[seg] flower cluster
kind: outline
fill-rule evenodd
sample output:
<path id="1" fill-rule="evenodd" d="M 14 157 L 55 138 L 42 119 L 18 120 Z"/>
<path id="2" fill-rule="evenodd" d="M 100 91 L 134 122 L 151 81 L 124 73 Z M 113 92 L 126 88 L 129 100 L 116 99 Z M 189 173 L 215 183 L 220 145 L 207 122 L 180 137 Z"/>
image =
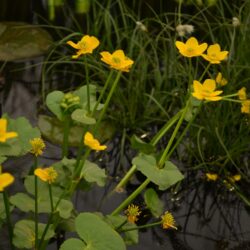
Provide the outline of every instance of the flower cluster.
<path id="1" fill-rule="evenodd" d="M 250 99 L 247 99 L 247 96 L 246 89 L 247 88 L 243 87 L 238 91 L 238 96 L 239 100 L 241 100 L 242 101 L 241 106 L 241 112 L 244 113 L 250 114 Z"/>
<path id="2" fill-rule="evenodd" d="M 106 51 L 104 51 L 100 53 L 101 57 L 101 61 L 102 61 L 109 65 L 110 67 L 119 71 L 125 72 L 129 72 L 130 69 L 134 61 L 129 58 L 124 54 L 123 50 L 117 50 L 112 53 L 112 54 Z M 98 47 L 100 43 L 98 39 L 97 38 L 93 36 L 86 35 L 82 37 L 82 38 L 79 42 L 75 43 L 73 41 L 69 41 L 66 43 L 75 49 L 77 49 L 77 54 L 72 56 L 72 58 L 77 59 L 79 56 L 92 53 L 94 49 Z"/>

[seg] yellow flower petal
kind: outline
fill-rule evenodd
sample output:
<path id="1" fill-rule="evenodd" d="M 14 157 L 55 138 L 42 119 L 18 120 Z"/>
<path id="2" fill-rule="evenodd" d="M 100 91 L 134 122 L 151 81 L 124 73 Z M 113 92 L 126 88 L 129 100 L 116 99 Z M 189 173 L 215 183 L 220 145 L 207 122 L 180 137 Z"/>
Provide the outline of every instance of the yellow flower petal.
<path id="1" fill-rule="evenodd" d="M 39 168 L 35 169 L 34 174 L 42 180 L 42 181 L 47 182 L 50 184 L 54 182 L 55 182 L 56 178 L 57 178 L 58 174 L 54 168 L 53 167 L 49 167 L 47 168 L 43 168 L 45 169 Z"/>
<path id="2" fill-rule="evenodd" d="M 207 91 L 212 92 L 216 89 L 216 85 L 215 80 L 211 79 L 206 79 L 203 84 L 203 89 Z"/>
<path id="3" fill-rule="evenodd" d="M 84 144 L 90 148 L 97 151 L 105 150 L 108 147 L 105 145 L 100 145 L 99 141 L 93 137 L 93 136 L 90 132 L 86 132 L 85 136 L 84 137 Z"/>
<path id="4" fill-rule="evenodd" d="M 216 181 L 218 179 L 218 175 L 217 174 L 207 173 L 206 174 L 207 180 L 210 181 Z"/>
<path id="5" fill-rule="evenodd" d="M 4 143 L 8 139 L 17 137 L 19 135 L 15 132 L 7 132 L 7 120 L 4 118 L 0 118 L 0 142 Z"/>
<path id="6" fill-rule="evenodd" d="M 4 174 L 0 174 L 0 190 L 1 192 L 4 191 L 4 188 L 10 185 L 14 182 L 14 176 L 8 173 L 2 173 Z"/>

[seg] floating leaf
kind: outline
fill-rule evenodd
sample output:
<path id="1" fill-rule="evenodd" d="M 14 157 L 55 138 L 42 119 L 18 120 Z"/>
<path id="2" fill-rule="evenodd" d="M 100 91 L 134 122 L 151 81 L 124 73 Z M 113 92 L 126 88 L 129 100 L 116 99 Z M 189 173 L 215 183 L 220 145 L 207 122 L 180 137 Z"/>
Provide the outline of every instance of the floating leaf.
<path id="1" fill-rule="evenodd" d="M 53 42 L 51 37 L 47 31 L 37 26 L 19 22 L 0 22 L 0 61 L 11 61 L 30 58 L 43 55 L 47 51 L 49 47 Z"/>
<path id="2" fill-rule="evenodd" d="M 94 163 L 87 160 L 86 160 L 83 167 L 81 174 L 86 181 L 91 182 L 89 183 L 95 182 L 100 186 L 104 186 L 106 181 L 106 177 L 105 170 L 100 168 L 97 164 Z"/>
<path id="3" fill-rule="evenodd" d="M 34 248 L 35 238 L 35 225 L 34 221 L 28 220 L 19 220 L 15 225 L 13 234 L 14 234 L 13 240 L 13 244 L 18 248 L 24 248 L 29 249 Z M 38 223 L 38 239 L 40 239 L 44 230 L 46 226 L 46 224 Z M 44 240 L 48 240 L 54 236 L 54 232 L 50 226 L 48 230 L 44 239 Z"/>
<path id="4" fill-rule="evenodd" d="M 160 190 L 164 190 L 168 188 L 184 178 L 184 177 L 178 169 L 172 162 L 168 161 L 166 161 L 164 167 L 160 169 L 157 165 L 156 159 L 151 155 L 149 155 L 141 154 L 133 159 L 133 164 L 135 164 L 138 170 L 144 174 L 147 177 L 154 183 L 158 185 Z"/>
<path id="5" fill-rule="evenodd" d="M 151 188 L 149 190 L 148 188 L 144 194 L 144 199 L 147 206 L 150 210 L 153 216 L 157 218 L 161 216 L 163 213 L 164 204 L 163 203 L 159 198 L 155 190 Z"/>

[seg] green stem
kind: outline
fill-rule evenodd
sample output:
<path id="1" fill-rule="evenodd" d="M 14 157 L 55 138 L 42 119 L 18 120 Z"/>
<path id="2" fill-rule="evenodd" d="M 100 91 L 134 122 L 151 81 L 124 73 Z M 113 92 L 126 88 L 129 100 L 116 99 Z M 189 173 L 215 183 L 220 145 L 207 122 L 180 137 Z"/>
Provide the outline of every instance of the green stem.
<path id="1" fill-rule="evenodd" d="M 9 235 L 9 240 L 11 249 L 14 249 L 12 242 L 13 235 L 13 231 L 10 215 L 10 206 L 7 192 L 5 191 L 3 191 L 3 195 L 5 210 L 7 223 Z"/>
<path id="2" fill-rule="evenodd" d="M 116 215 L 118 214 L 134 200 L 146 187 L 150 182 L 151 181 L 147 178 L 136 190 L 121 203 L 111 214 L 112 215 Z"/>
<path id="3" fill-rule="evenodd" d="M 174 140 L 175 139 L 179 129 L 184 119 L 189 106 L 190 100 L 190 98 L 189 98 L 183 111 L 181 117 L 180 117 L 176 126 L 172 134 L 164 151 L 159 161 L 159 168 L 161 168 L 163 167 L 167 157 L 168 152 L 169 154 L 170 147 L 171 147 Z"/>
<path id="4" fill-rule="evenodd" d="M 103 117 L 106 112 L 108 106 L 112 96 L 115 90 L 121 76 L 122 72 L 120 70 L 117 74 L 110 91 L 104 104 L 104 106 L 101 112 L 99 117 L 98 118 L 97 123 L 95 125 L 94 132 L 98 129 L 101 121 L 102 121 Z"/>
<path id="5" fill-rule="evenodd" d="M 210 63 L 209 63 L 203 72 L 200 78 L 199 79 L 199 83 L 201 81 L 207 72 L 209 68 L 211 65 Z"/>
<path id="6" fill-rule="evenodd" d="M 106 81 L 99 97 L 96 103 L 92 112 L 92 116 L 93 116 L 97 109 L 99 104 L 100 104 L 100 103 L 109 84 L 113 74 L 113 71 L 110 71 L 109 75 Z"/>
<path id="7" fill-rule="evenodd" d="M 87 89 L 87 109 L 89 115 L 90 113 L 90 94 L 89 79 L 89 75 L 87 61 L 85 56 L 84 58 L 85 73 L 85 77 Z"/>
<path id="8" fill-rule="evenodd" d="M 114 190 L 114 191 L 118 191 L 119 193 L 119 191 L 128 181 L 134 173 L 136 170 L 136 165 L 132 165 L 132 166 L 126 174 L 122 179 L 117 185 Z"/>
<path id="9" fill-rule="evenodd" d="M 55 212 L 54 211 L 53 198 L 52 192 L 52 188 L 51 184 L 48 184 L 49 192 L 50 201 L 51 209 L 51 213 Z"/>
<path id="10" fill-rule="evenodd" d="M 64 128 L 63 141 L 62 154 L 62 158 L 67 157 L 68 155 L 68 144 L 69 138 L 70 126 L 71 120 L 70 122 L 70 117 L 68 116 L 66 116 L 64 120 Z"/>
<path id="11" fill-rule="evenodd" d="M 152 223 L 144 225 L 131 228 L 123 229 L 119 231 L 120 233 L 123 232 L 131 231 L 136 230 L 147 228 L 148 228 L 160 225 L 162 222 L 163 221 L 159 221 L 159 222 Z"/>
<path id="12" fill-rule="evenodd" d="M 158 132 L 158 133 L 152 138 L 151 143 L 154 147 L 159 141 L 167 132 L 176 122 L 180 117 L 183 110 L 181 110 L 173 116 Z M 136 172 L 136 165 L 133 165 L 122 179 L 117 185 L 114 189 L 113 191 L 119 191 L 122 187 L 126 185 L 126 184 L 134 173 Z"/>
<path id="13" fill-rule="evenodd" d="M 34 213 L 35 227 L 35 248 L 38 249 L 38 180 L 36 175 L 34 175 L 35 194 L 35 209 Z M 37 167 L 38 161 L 37 162 L 37 157 L 34 157 L 34 172 Z"/>

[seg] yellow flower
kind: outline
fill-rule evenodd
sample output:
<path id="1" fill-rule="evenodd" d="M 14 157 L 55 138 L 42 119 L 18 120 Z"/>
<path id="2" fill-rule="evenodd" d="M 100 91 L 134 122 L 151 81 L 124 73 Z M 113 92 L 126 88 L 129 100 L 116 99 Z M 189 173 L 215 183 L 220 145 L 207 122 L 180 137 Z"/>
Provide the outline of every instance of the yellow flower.
<path id="1" fill-rule="evenodd" d="M 228 82 L 225 78 L 223 78 L 221 73 L 219 72 L 216 77 L 216 79 L 215 79 L 217 84 L 221 86 L 225 86 Z"/>
<path id="2" fill-rule="evenodd" d="M 245 113 L 250 114 L 250 99 L 248 100 L 246 100 L 242 102 L 241 111 L 243 113 Z"/>
<path id="3" fill-rule="evenodd" d="M 4 143 L 4 141 L 5 143 L 7 139 L 13 138 L 18 136 L 19 135 L 15 132 L 7 132 L 7 120 L 3 118 L 0 118 L 0 142 Z"/>
<path id="4" fill-rule="evenodd" d="M 218 64 L 222 61 L 226 59 L 228 54 L 228 51 L 221 51 L 220 45 L 218 44 L 213 44 L 215 45 L 210 45 L 207 50 L 207 54 L 203 54 L 201 55 L 204 59 L 208 61 L 212 64 Z"/>
<path id="5" fill-rule="evenodd" d="M 100 42 L 99 41 L 96 37 L 87 35 L 86 35 L 82 37 L 82 38 L 79 42 L 75 43 L 71 41 L 68 41 L 67 44 L 78 50 L 76 53 L 76 55 L 73 55 L 72 58 L 77 58 L 81 55 L 85 54 L 92 53 L 95 48 L 99 46 Z"/>
<path id="6" fill-rule="evenodd" d="M 47 168 L 43 168 L 45 169 L 39 168 L 35 169 L 34 174 L 42 180 L 42 181 L 47 182 L 50 184 L 54 182 L 55 182 L 56 178 L 57 178 L 58 174 L 54 168 L 53 167 L 49 167 Z"/>
<path id="7" fill-rule="evenodd" d="M 161 216 L 162 221 L 162 225 L 163 229 L 167 229 L 172 228 L 177 230 L 177 229 L 174 218 L 172 214 L 170 212 L 166 211 L 164 215 Z"/>
<path id="8" fill-rule="evenodd" d="M 102 56 L 101 61 L 102 61 L 109 65 L 110 67 L 120 71 L 126 72 L 130 72 L 129 71 L 134 61 L 127 57 L 125 55 L 123 51 L 124 50 L 116 50 L 112 54 L 108 53 L 110 52 L 104 51 L 99 54 Z"/>
<path id="9" fill-rule="evenodd" d="M 228 177 L 228 180 L 232 183 L 234 183 L 241 180 L 241 175 L 239 174 L 238 174 Z"/>
<path id="10" fill-rule="evenodd" d="M 247 99 L 246 88 L 247 87 L 242 87 L 238 92 L 238 96 L 240 100 L 246 100 Z"/>
<path id="11" fill-rule="evenodd" d="M 218 175 L 217 174 L 207 173 L 206 174 L 207 180 L 210 181 L 216 181 L 218 179 Z"/>
<path id="12" fill-rule="evenodd" d="M 138 220 L 138 216 L 142 213 L 141 212 L 138 206 L 131 204 L 133 205 L 129 205 L 127 209 L 126 211 L 125 209 L 125 213 L 127 217 L 127 219 L 130 223 L 134 223 Z"/>
<path id="13" fill-rule="evenodd" d="M 31 140 L 30 141 L 30 142 L 32 149 L 29 151 L 37 157 L 38 156 L 43 154 L 43 151 L 45 147 L 44 141 L 40 138 L 35 138 Z"/>
<path id="14" fill-rule="evenodd" d="M 8 173 L 3 173 L 1 174 L 0 175 L 0 192 L 4 191 L 4 188 L 8 186 L 14 182 L 14 176 Z"/>
<path id="15" fill-rule="evenodd" d="M 216 85 L 215 80 L 210 79 L 206 79 L 203 84 L 196 80 L 193 81 L 193 85 L 194 91 L 192 94 L 194 97 L 200 100 L 206 100 L 213 101 L 217 101 L 222 99 L 222 97 L 218 96 L 224 91 L 215 91 L 216 87 Z"/>
<path id="16" fill-rule="evenodd" d="M 199 45 L 197 39 L 193 37 L 191 37 L 184 43 L 180 41 L 176 41 L 175 44 L 178 49 L 180 53 L 181 54 L 186 57 L 194 57 L 201 56 L 204 51 L 205 51 L 207 47 L 207 43 L 203 43 Z"/>
<path id="17" fill-rule="evenodd" d="M 84 138 L 84 144 L 90 148 L 97 151 L 105 150 L 108 147 L 105 145 L 100 145 L 100 143 L 97 139 L 96 140 L 90 132 L 86 132 Z"/>

